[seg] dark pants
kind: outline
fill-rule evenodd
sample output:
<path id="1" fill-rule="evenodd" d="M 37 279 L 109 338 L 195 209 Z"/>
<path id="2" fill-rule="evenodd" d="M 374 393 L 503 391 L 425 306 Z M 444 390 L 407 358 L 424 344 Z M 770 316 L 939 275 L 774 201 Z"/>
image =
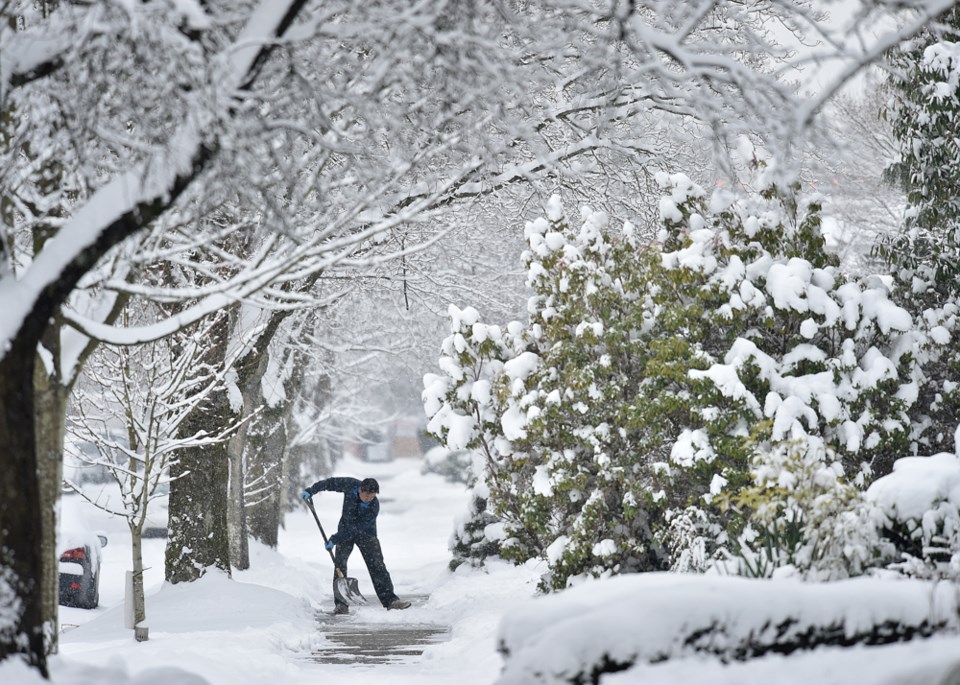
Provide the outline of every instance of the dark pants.
<path id="1" fill-rule="evenodd" d="M 344 575 L 348 576 L 347 561 L 355 546 L 358 547 L 366 565 L 379 600 L 385 607 L 397 599 L 390 575 L 385 565 L 379 540 L 375 537 L 362 537 L 353 542 L 341 542 L 336 545 L 335 560 L 336 567 L 340 569 Z M 334 587 L 336 584 L 336 574 L 334 574 Z"/>

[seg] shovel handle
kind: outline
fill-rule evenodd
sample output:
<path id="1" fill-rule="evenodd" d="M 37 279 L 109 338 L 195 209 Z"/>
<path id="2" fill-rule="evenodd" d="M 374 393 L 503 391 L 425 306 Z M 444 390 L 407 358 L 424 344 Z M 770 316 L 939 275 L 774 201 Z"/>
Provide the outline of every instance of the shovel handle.
<path id="1" fill-rule="evenodd" d="M 365 605 L 367 601 L 359 591 L 356 586 L 356 580 L 346 578 L 342 570 L 338 568 L 332 551 L 327 549 L 334 567 L 336 579 L 334 593 L 338 602 L 342 601 L 350 604 L 359 605 Z M 312 500 L 305 500 L 317 524 L 323 538 L 325 549 L 328 542 L 328 538 L 324 530 L 314 507 Z M 342 582 L 343 588 L 338 595 L 337 586 Z M 350 587 L 352 580 L 353 588 Z"/>
<path id="2" fill-rule="evenodd" d="M 334 566 L 336 575 L 341 578 L 344 578 L 342 571 L 337 567 L 334 555 L 331 549 L 327 549 L 328 538 L 323 528 L 315 509 L 312 500 L 306 500 L 306 503 L 312 514 L 317 524 L 324 541 L 324 547 L 328 553 Z"/>

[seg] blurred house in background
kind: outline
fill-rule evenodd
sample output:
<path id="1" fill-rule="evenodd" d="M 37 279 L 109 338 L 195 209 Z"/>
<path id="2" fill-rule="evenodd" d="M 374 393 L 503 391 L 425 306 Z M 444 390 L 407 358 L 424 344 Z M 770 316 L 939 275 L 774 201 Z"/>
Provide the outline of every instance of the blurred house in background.
<path id="1" fill-rule="evenodd" d="M 408 416 L 399 416 L 373 427 L 366 428 L 362 434 L 344 441 L 344 453 L 367 462 L 382 462 L 408 458 L 422 458 L 428 448 L 434 444 L 425 432 L 425 422 L 424 417 Z"/>

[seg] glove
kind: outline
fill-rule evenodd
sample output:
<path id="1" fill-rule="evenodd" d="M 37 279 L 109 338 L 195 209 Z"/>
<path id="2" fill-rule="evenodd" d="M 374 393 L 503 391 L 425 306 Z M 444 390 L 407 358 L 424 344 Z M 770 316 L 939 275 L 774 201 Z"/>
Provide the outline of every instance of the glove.
<path id="1" fill-rule="evenodd" d="M 300 495 L 300 497 L 304 502 L 308 502 L 312 500 L 312 494 L 307 490 L 303 490 Z"/>
<path id="2" fill-rule="evenodd" d="M 327 542 L 326 541 L 325 548 L 328 550 L 332 550 L 336 546 L 338 538 L 338 533 L 334 533 L 336 534 L 331 535 Z"/>

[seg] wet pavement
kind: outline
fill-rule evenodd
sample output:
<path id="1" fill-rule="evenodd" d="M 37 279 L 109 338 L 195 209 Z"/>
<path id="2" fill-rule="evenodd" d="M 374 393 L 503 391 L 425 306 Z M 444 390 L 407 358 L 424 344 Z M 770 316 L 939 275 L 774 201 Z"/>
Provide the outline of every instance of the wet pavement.
<path id="1" fill-rule="evenodd" d="M 331 613 L 322 613 L 318 615 L 319 629 L 330 644 L 313 652 L 308 658 L 315 663 L 369 665 L 408 662 L 415 661 L 429 645 L 444 642 L 450 638 L 450 626 L 422 623 L 383 623 L 358 621 L 359 617 L 352 615 L 336 616 Z M 424 604 L 428 596 L 406 596 L 415 607 Z"/>

